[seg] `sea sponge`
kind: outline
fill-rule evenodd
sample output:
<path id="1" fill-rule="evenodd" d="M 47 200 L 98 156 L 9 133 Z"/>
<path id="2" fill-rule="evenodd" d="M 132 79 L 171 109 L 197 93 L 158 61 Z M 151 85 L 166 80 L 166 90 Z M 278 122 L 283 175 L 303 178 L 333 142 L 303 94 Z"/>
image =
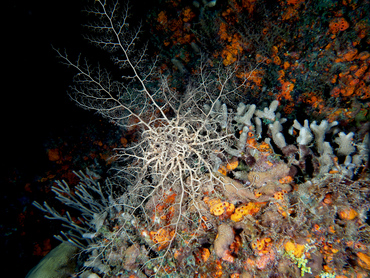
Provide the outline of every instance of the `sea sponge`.
<path id="1" fill-rule="evenodd" d="M 136 261 L 138 257 L 141 253 L 139 245 L 136 243 L 137 244 L 133 244 L 131 247 L 127 248 L 123 255 L 123 268 L 126 270 L 133 270 L 137 268 L 138 267 Z"/>
<path id="2" fill-rule="evenodd" d="M 358 216 L 358 213 L 352 208 L 346 208 L 346 209 L 339 211 L 339 217 L 343 220 L 352 220 Z"/>
<path id="3" fill-rule="evenodd" d="M 238 211 L 231 215 L 230 219 L 235 222 L 239 222 L 244 216 L 244 214 L 242 212 Z"/>
<path id="4" fill-rule="evenodd" d="M 230 171 L 231 171 L 237 168 L 239 163 L 237 159 L 232 159 L 234 160 L 229 161 L 226 166 L 227 170 Z"/>
<path id="5" fill-rule="evenodd" d="M 295 243 L 291 241 L 287 241 L 284 245 L 285 251 L 288 253 L 290 253 L 295 256 L 293 257 L 300 258 L 302 256 L 305 249 L 305 246 L 300 244 Z"/>
<path id="6" fill-rule="evenodd" d="M 175 232 L 174 230 L 170 230 L 166 228 L 162 228 L 155 232 L 152 231 L 148 234 L 150 234 L 150 237 L 155 244 L 158 244 L 158 249 L 159 251 L 167 247 L 170 242 L 173 238 L 175 234 Z"/>
<path id="7" fill-rule="evenodd" d="M 257 238 L 251 245 L 252 248 L 261 255 L 261 254 L 265 254 L 269 252 L 271 250 L 272 242 L 271 238 L 267 237 L 265 238 Z"/>
<path id="8" fill-rule="evenodd" d="M 231 215 L 230 219 L 235 222 L 239 222 L 245 215 L 251 215 L 256 214 L 265 203 L 257 202 L 259 203 L 253 202 L 249 202 L 248 205 L 243 205 L 239 207 L 235 210 L 234 214 Z"/>
<path id="9" fill-rule="evenodd" d="M 225 254 L 229 247 L 233 242 L 235 236 L 232 227 L 226 224 L 221 224 L 218 228 L 218 232 L 217 237 L 214 242 L 214 250 L 217 256 L 217 257 L 222 258 Z"/>
<path id="10" fill-rule="evenodd" d="M 217 203 L 212 205 L 210 209 L 210 211 L 213 215 L 218 216 L 222 215 L 225 212 L 230 215 L 234 210 L 234 205 L 229 203 L 230 202 L 217 202 Z"/>
<path id="11" fill-rule="evenodd" d="M 370 270 L 370 256 L 367 255 L 361 252 L 359 252 L 357 253 L 358 259 L 357 261 L 360 266 L 365 269 Z"/>
<path id="12" fill-rule="evenodd" d="M 289 175 L 290 168 L 289 168 L 287 164 L 283 163 L 277 163 L 279 164 L 275 164 L 273 168 L 272 168 L 267 171 L 262 172 L 254 171 L 250 171 L 248 174 L 248 180 L 252 182 L 254 187 L 254 188 L 258 188 L 265 187 L 269 184 L 280 186 L 283 184 L 279 183 L 279 179 L 281 179 Z M 277 191 L 275 189 L 273 193 Z"/>

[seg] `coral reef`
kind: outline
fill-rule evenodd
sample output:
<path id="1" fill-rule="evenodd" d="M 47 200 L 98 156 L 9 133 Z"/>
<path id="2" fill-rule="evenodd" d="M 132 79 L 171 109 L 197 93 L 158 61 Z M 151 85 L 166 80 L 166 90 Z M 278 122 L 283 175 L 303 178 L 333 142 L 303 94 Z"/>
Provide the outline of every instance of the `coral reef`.
<path id="1" fill-rule="evenodd" d="M 76 275 L 83 277 L 94 275 L 101 277 L 301 277 L 364 277 L 369 274 L 370 226 L 366 222 L 369 209 L 370 185 L 368 169 L 369 136 L 359 128 L 355 129 L 335 116 L 320 113 L 318 118 L 294 114 L 294 99 L 307 103 L 310 96 L 302 87 L 311 85 L 301 76 L 313 74 L 310 55 L 300 58 L 305 52 L 294 53 L 296 47 L 290 46 L 283 29 L 264 39 L 267 45 L 255 50 L 251 42 L 281 26 L 262 23 L 259 35 L 238 31 L 241 23 L 252 22 L 259 10 L 255 1 L 231 1 L 223 6 L 222 19 L 215 31 L 223 43 L 216 53 L 221 60 L 201 59 L 197 69 L 189 69 L 190 60 L 171 55 L 170 62 L 189 84 L 180 92 L 172 86 L 174 77 L 165 76 L 156 61 L 149 63 L 145 58 L 146 49 L 139 51 L 133 48 L 140 32 L 128 30 L 128 9 L 124 10 L 122 18 L 117 16 L 119 8 L 98 0 L 90 13 L 101 20 L 89 27 L 98 34 L 87 39 L 112 53 L 116 64 L 132 74 L 124 77 L 127 82 L 116 82 L 104 69 L 92 67 L 81 60 L 74 62 L 63 52 L 56 50 L 62 61 L 78 72 L 70 96 L 83 108 L 95 111 L 126 131 L 134 133 L 134 138 L 118 149 L 112 167 L 114 173 L 104 180 L 91 171 L 76 173 L 81 183 L 72 190 L 66 182 L 60 181 L 53 188 L 58 200 L 81 212 L 81 219 L 75 220 L 67 213 L 63 215 L 48 205 L 35 204 L 51 218 L 65 221 L 67 229 L 59 238 L 70 242 L 82 249 L 84 256 Z M 203 25 L 215 15 L 216 1 L 197 3 L 192 4 L 200 11 L 194 12 L 188 7 L 182 10 L 178 19 L 169 19 L 169 12 L 160 12 L 156 18 L 159 31 L 172 33 L 165 42 L 165 47 L 190 44 L 196 56 L 200 53 L 189 25 L 196 16 Z M 310 19 L 304 24 L 298 20 L 300 11 L 312 12 L 309 8 L 303 9 L 304 1 L 279 1 L 281 14 L 277 21 L 287 28 L 288 23 L 299 27 L 296 36 L 313 38 L 307 31 L 314 22 Z M 360 79 L 367 71 L 367 54 L 349 48 L 336 63 L 344 65 L 340 70 L 345 70 L 349 62 L 357 61 L 352 73 Z M 326 25 L 334 41 L 349 28 L 349 22 L 340 15 L 317 24 Z M 342 74 L 338 86 L 352 84 L 351 92 L 338 90 L 344 100 L 360 88 Z M 256 95 L 268 84 L 279 89 L 277 94 L 267 93 L 257 99 L 252 99 L 249 94 Z M 243 66 L 243 54 L 246 50 L 256 55 L 255 66 Z M 315 105 L 325 111 L 323 95 L 316 91 Z M 57 151 L 49 151 L 50 160 L 59 160 Z M 327 38 L 324 43 L 338 43 Z M 300 78 L 292 78 L 299 70 Z M 316 10 L 328 8 L 315 5 Z M 265 72 L 270 80 L 263 79 Z M 299 40 L 298 45 L 307 47 Z M 325 66 L 320 63 L 313 68 Z M 331 51 L 330 45 L 324 51 Z"/>

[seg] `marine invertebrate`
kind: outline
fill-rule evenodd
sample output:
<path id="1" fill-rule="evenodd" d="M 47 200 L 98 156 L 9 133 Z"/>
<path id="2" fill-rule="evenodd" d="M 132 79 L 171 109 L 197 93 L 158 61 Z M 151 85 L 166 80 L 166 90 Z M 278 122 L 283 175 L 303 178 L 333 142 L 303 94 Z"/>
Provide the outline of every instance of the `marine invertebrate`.
<path id="1" fill-rule="evenodd" d="M 299 257 L 298 258 L 302 256 L 304 252 L 305 248 L 305 246 L 301 244 L 298 244 L 292 241 L 287 241 L 284 245 L 285 251 L 295 257 Z"/>
<path id="2" fill-rule="evenodd" d="M 338 18 L 334 18 L 334 19 L 330 21 L 329 26 L 329 30 L 332 34 L 336 34 L 340 31 L 344 31 L 344 30 L 348 29 L 349 25 L 349 23 L 342 17 Z"/>
<path id="3" fill-rule="evenodd" d="M 158 244 L 158 249 L 159 251 L 167 247 L 173 239 L 175 234 L 175 231 L 167 228 L 161 228 L 156 232 L 151 232 L 149 233 L 151 238 L 156 245 Z"/>
<path id="4" fill-rule="evenodd" d="M 344 209 L 339 211 L 339 217 L 344 220 L 352 220 L 358 216 L 358 214 L 354 209 L 350 208 L 346 208 Z"/>
<path id="5" fill-rule="evenodd" d="M 217 237 L 214 243 L 214 247 L 215 253 L 219 258 L 221 258 L 225 256 L 227 251 L 234 240 L 234 232 L 232 228 L 229 225 L 225 224 L 221 224 L 218 228 L 218 232 Z"/>
<path id="6" fill-rule="evenodd" d="M 241 220 L 245 215 L 253 215 L 257 213 L 263 205 L 267 204 L 266 203 L 258 202 L 250 202 L 246 205 L 242 205 L 236 208 L 234 213 L 231 215 L 230 219 L 235 222 L 237 222 Z"/>
<path id="7" fill-rule="evenodd" d="M 297 266 L 300 269 L 302 278 L 305 274 L 306 273 L 312 274 L 311 269 L 311 267 L 308 267 L 307 264 L 308 260 L 306 259 L 304 254 L 299 257 L 295 256 L 295 255 L 293 251 L 289 251 L 288 250 L 287 255 Z"/>
<path id="8" fill-rule="evenodd" d="M 359 252 L 357 253 L 358 259 L 358 263 L 361 267 L 365 269 L 370 270 L 370 256 L 361 252 Z"/>
<path id="9" fill-rule="evenodd" d="M 234 205 L 229 203 L 230 202 L 215 202 L 215 203 L 211 201 L 209 202 L 210 206 L 210 211 L 213 215 L 218 216 L 219 216 L 225 213 L 228 215 L 232 214 L 234 210 Z"/>

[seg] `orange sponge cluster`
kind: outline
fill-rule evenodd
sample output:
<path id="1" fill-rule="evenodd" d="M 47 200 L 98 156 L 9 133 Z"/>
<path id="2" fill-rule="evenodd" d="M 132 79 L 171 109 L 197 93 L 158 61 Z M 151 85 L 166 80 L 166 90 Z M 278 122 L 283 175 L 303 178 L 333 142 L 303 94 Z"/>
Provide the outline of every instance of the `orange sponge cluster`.
<path id="1" fill-rule="evenodd" d="M 175 231 L 170 231 L 170 230 L 165 228 L 161 228 L 156 232 L 151 231 L 149 234 L 150 234 L 150 237 L 154 243 L 159 245 L 157 250 L 161 250 L 165 248 L 170 242 L 173 238 L 175 233 Z"/>
<path id="2" fill-rule="evenodd" d="M 271 248 L 272 244 L 272 239 L 268 237 L 264 238 L 263 238 L 255 240 L 251 245 L 252 248 L 260 254 L 265 254 L 269 252 Z"/>
<path id="3" fill-rule="evenodd" d="M 235 207 L 232 203 L 226 202 L 227 201 L 222 202 L 218 199 L 211 199 L 213 200 L 209 200 L 208 204 L 210 207 L 210 211 L 213 215 L 218 216 L 223 215 L 225 212 L 227 215 L 231 215 L 234 211 Z"/>
<path id="4" fill-rule="evenodd" d="M 298 244 L 292 241 L 287 241 L 284 245 L 285 250 L 287 253 L 291 253 L 295 256 L 294 257 L 300 258 L 303 254 L 305 249 L 305 246 L 300 244 Z"/>
<path id="5" fill-rule="evenodd" d="M 231 215 L 230 219 L 235 222 L 239 222 L 245 215 L 252 215 L 256 214 L 265 203 L 258 202 L 250 202 L 246 205 L 243 205 L 237 208 L 233 214 Z"/>

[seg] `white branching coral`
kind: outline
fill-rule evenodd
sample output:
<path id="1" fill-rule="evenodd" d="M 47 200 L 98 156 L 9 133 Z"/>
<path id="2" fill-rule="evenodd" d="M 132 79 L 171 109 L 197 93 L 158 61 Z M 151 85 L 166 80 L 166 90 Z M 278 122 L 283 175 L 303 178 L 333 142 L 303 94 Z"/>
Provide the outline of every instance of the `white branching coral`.
<path id="1" fill-rule="evenodd" d="M 277 116 L 275 113 L 275 112 L 278 107 L 279 103 L 277 100 L 273 101 L 272 101 L 268 109 L 266 106 L 263 111 L 259 110 L 256 111 L 256 116 L 260 118 L 264 118 L 270 121 L 275 121 L 277 117 Z"/>
<path id="2" fill-rule="evenodd" d="M 334 121 L 331 123 L 325 120 L 324 120 L 322 121 L 321 121 L 320 125 L 317 125 L 316 121 L 313 121 L 310 126 L 311 129 L 315 135 L 315 140 L 317 148 L 319 152 L 319 153 L 323 153 L 325 145 L 324 144 L 325 136 L 332 128 L 338 124 L 338 122 Z"/>
<path id="3" fill-rule="evenodd" d="M 286 145 L 285 139 L 284 136 L 281 131 L 284 129 L 279 121 L 275 121 L 273 124 L 269 124 L 269 128 L 271 132 L 274 143 L 281 149 L 285 147 Z"/>
<path id="4" fill-rule="evenodd" d="M 340 132 L 338 137 L 335 140 L 335 141 L 339 146 L 337 150 L 339 155 L 343 155 L 347 156 L 354 152 L 356 149 L 353 145 L 353 139 L 354 133 L 352 132 L 345 134 L 344 132 Z"/>
<path id="5" fill-rule="evenodd" d="M 236 122 L 243 125 L 250 126 L 252 125 L 251 120 L 254 114 L 256 109 L 256 105 L 253 104 L 248 106 L 243 103 L 239 103 L 237 110 L 236 116 L 234 118 Z"/>
<path id="6" fill-rule="evenodd" d="M 302 145 L 307 145 L 312 141 L 313 137 L 311 132 L 309 128 L 308 120 L 305 120 L 304 122 L 304 126 L 303 126 L 296 120 L 294 120 L 293 127 L 299 130 L 300 131 L 299 136 L 298 138 L 297 136 L 297 143 L 301 144 Z"/>

